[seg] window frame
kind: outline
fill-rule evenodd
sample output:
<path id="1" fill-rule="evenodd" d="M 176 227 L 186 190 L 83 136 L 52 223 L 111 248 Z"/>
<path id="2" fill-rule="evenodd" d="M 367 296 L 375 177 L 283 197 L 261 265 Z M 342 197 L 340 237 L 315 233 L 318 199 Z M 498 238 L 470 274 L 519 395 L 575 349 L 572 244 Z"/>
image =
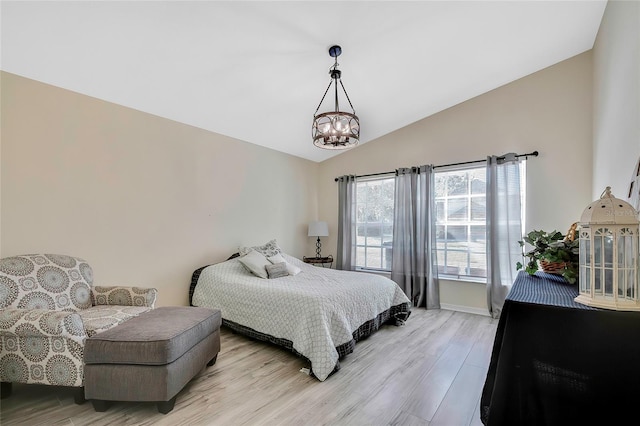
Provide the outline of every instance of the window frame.
<path id="1" fill-rule="evenodd" d="M 358 186 L 361 184 L 368 184 L 371 182 L 376 182 L 391 181 L 393 188 L 393 196 L 391 200 L 391 208 L 395 209 L 395 173 L 387 173 L 374 176 L 356 179 L 356 184 L 354 200 L 356 214 L 354 222 L 355 230 L 355 238 L 354 242 L 355 256 L 355 271 L 371 272 L 391 274 L 391 245 L 385 248 L 385 234 L 384 229 L 387 225 L 391 227 L 391 238 L 390 242 L 392 245 L 393 237 L 394 216 L 392 210 L 391 221 L 385 221 L 384 217 L 381 221 L 371 222 L 365 221 L 361 223 L 358 219 Z M 380 230 L 380 245 L 369 245 L 368 242 L 370 236 L 365 234 L 364 244 L 358 243 L 358 231 L 359 227 L 365 225 L 365 229 L 370 229 L 371 227 L 367 225 L 372 223 L 380 225 L 375 226 Z M 368 261 L 367 255 L 370 249 L 374 249 L 379 250 L 381 267 L 379 268 L 368 266 L 358 266 L 358 262 L 359 258 L 358 253 L 359 248 L 364 250 L 364 265 L 367 265 Z M 389 265 L 388 269 L 384 267 L 385 261 Z M 388 257 L 383 251 L 388 250 Z"/>
<path id="2" fill-rule="evenodd" d="M 521 196 L 521 220 L 522 226 L 521 235 L 524 235 L 525 229 L 526 207 L 526 178 L 527 174 L 526 169 L 526 159 L 519 161 Z M 480 277 L 463 274 L 447 274 L 438 272 L 438 277 L 446 280 L 470 282 L 486 284 L 488 277 Z M 486 172 L 487 164 L 480 166 L 470 164 L 468 165 L 446 166 L 434 171 L 434 183 L 437 174 L 442 173 L 460 171 L 466 171 L 476 169 L 485 169 L 485 187 L 486 189 Z M 486 244 L 487 246 L 486 235 L 487 213 L 486 198 L 487 194 L 485 189 L 484 194 L 485 206 L 484 222 L 485 232 L 485 245 L 483 253 L 486 259 Z M 436 237 L 437 239 L 438 213 L 437 202 L 439 197 L 436 196 L 435 182 L 434 184 L 434 202 L 436 209 L 435 215 L 436 219 Z M 467 203 L 468 213 L 468 219 L 470 219 L 471 213 L 471 203 Z M 467 231 L 467 240 L 470 241 L 470 229 L 471 223 L 469 223 Z M 469 186 L 467 195 L 470 200 L 472 195 L 469 181 Z M 438 256 L 438 245 L 436 240 L 436 256 Z M 488 269 L 485 260 L 485 271 Z"/>
<path id="3" fill-rule="evenodd" d="M 486 273 L 486 225 L 487 221 L 486 214 L 486 164 L 467 164 L 469 165 L 448 166 L 434 170 L 434 194 L 436 238 L 436 253 L 438 270 L 438 277 L 447 280 L 475 282 L 486 284 L 487 280 Z M 449 227 L 465 227 L 466 243 L 472 243 L 472 227 L 485 227 L 483 250 L 473 250 L 467 245 L 466 249 L 448 249 L 449 240 L 445 237 L 444 241 L 445 247 L 443 256 L 446 260 L 449 253 L 466 253 L 466 271 L 470 270 L 472 265 L 471 258 L 473 254 L 482 255 L 485 260 L 484 266 L 485 272 L 484 277 L 457 272 L 457 274 L 440 272 L 440 267 L 445 268 L 451 266 L 446 263 L 441 264 L 439 257 L 443 250 L 439 248 L 438 229 L 442 225 L 447 236 Z M 438 174 L 475 171 L 476 170 L 483 170 L 485 178 L 485 186 L 482 193 L 474 195 L 471 180 L 466 181 L 466 192 L 462 194 L 456 194 L 450 195 L 446 193 L 442 196 L 438 196 L 436 185 Z M 449 200 L 465 200 L 466 218 L 459 220 L 446 220 Z M 484 214 L 482 219 L 472 219 L 474 198 L 484 200 Z M 438 206 L 439 201 L 443 202 L 443 213 L 444 221 L 440 220 L 441 215 Z"/>

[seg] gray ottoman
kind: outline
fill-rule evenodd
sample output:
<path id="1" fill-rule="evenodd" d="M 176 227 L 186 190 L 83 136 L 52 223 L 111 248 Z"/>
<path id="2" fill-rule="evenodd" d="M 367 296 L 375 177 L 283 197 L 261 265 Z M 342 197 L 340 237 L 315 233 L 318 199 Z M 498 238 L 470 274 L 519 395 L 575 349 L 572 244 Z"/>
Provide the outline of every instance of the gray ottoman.
<path id="1" fill-rule="evenodd" d="M 142 314 L 106 331 L 89 338 L 85 341 L 85 398 L 91 400 L 96 411 L 105 411 L 111 401 L 157 401 L 159 412 L 166 414 L 173 409 L 178 392 L 197 374 L 205 367 L 215 363 L 220 347 L 220 337 L 219 330 L 221 323 L 220 311 L 197 307 L 161 307 Z"/>

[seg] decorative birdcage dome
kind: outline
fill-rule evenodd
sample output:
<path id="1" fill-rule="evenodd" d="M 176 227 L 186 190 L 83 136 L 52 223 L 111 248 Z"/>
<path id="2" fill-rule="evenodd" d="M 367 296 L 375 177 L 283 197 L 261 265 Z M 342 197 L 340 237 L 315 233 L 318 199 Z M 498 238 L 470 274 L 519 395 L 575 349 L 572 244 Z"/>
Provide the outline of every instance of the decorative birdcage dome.
<path id="1" fill-rule="evenodd" d="M 611 193 L 611 188 L 607 186 L 600 199 L 588 205 L 581 216 L 579 236 L 579 295 L 575 300 L 580 303 L 601 308 L 620 310 L 640 311 L 640 295 L 638 269 L 640 247 L 639 243 L 640 223 L 636 209 L 625 201 L 614 197 Z"/>

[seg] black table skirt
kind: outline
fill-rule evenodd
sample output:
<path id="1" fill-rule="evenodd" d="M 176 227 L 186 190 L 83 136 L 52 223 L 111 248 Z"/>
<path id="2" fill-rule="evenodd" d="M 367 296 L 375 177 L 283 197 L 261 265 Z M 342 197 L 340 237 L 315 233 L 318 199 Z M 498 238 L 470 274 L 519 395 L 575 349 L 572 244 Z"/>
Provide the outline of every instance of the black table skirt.
<path id="1" fill-rule="evenodd" d="M 481 399 L 481 420 L 486 425 L 510 425 L 639 424 L 637 411 L 640 406 L 640 312 L 621 312 L 591 308 L 577 303 L 573 299 L 579 294 L 576 285 L 570 285 L 557 276 L 541 273 L 531 276 L 522 271 L 518 276 L 505 302 L 499 322 L 488 372 Z"/>

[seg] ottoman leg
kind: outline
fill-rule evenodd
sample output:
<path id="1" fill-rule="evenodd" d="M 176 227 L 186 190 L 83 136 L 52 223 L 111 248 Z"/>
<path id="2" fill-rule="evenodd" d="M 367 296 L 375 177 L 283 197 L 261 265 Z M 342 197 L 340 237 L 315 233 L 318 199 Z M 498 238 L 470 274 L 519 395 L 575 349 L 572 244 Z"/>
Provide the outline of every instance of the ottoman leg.
<path id="1" fill-rule="evenodd" d="M 97 400 L 93 399 L 92 402 L 93 407 L 96 412 L 104 412 L 108 409 L 111 404 L 111 401 L 101 400 Z"/>
<path id="2" fill-rule="evenodd" d="M 157 404 L 158 411 L 163 414 L 166 414 L 173 410 L 176 401 L 177 395 L 174 396 L 174 397 L 167 401 L 159 401 Z"/>
<path id="3" fill-rule="evenodd" d="M 74 402 L 79 405 L 84 404 L 86 401 L 84 391 L 84 387 L 81 387 L 74 389 Z"/>
<path id="4" fill-rule="evenodd" d="M 207 367 L 210 366 L 214 365 L 217 359 L 217 353 L 216 356 L 215 356 L 207 363 Z"/>
<path id="5" fill-rule="evenodd" d="M 0 382 L 0 398 L 3 399 L 7 398 L 11 395 L 12 389 L 12 383 L 10 382 Z"/>

